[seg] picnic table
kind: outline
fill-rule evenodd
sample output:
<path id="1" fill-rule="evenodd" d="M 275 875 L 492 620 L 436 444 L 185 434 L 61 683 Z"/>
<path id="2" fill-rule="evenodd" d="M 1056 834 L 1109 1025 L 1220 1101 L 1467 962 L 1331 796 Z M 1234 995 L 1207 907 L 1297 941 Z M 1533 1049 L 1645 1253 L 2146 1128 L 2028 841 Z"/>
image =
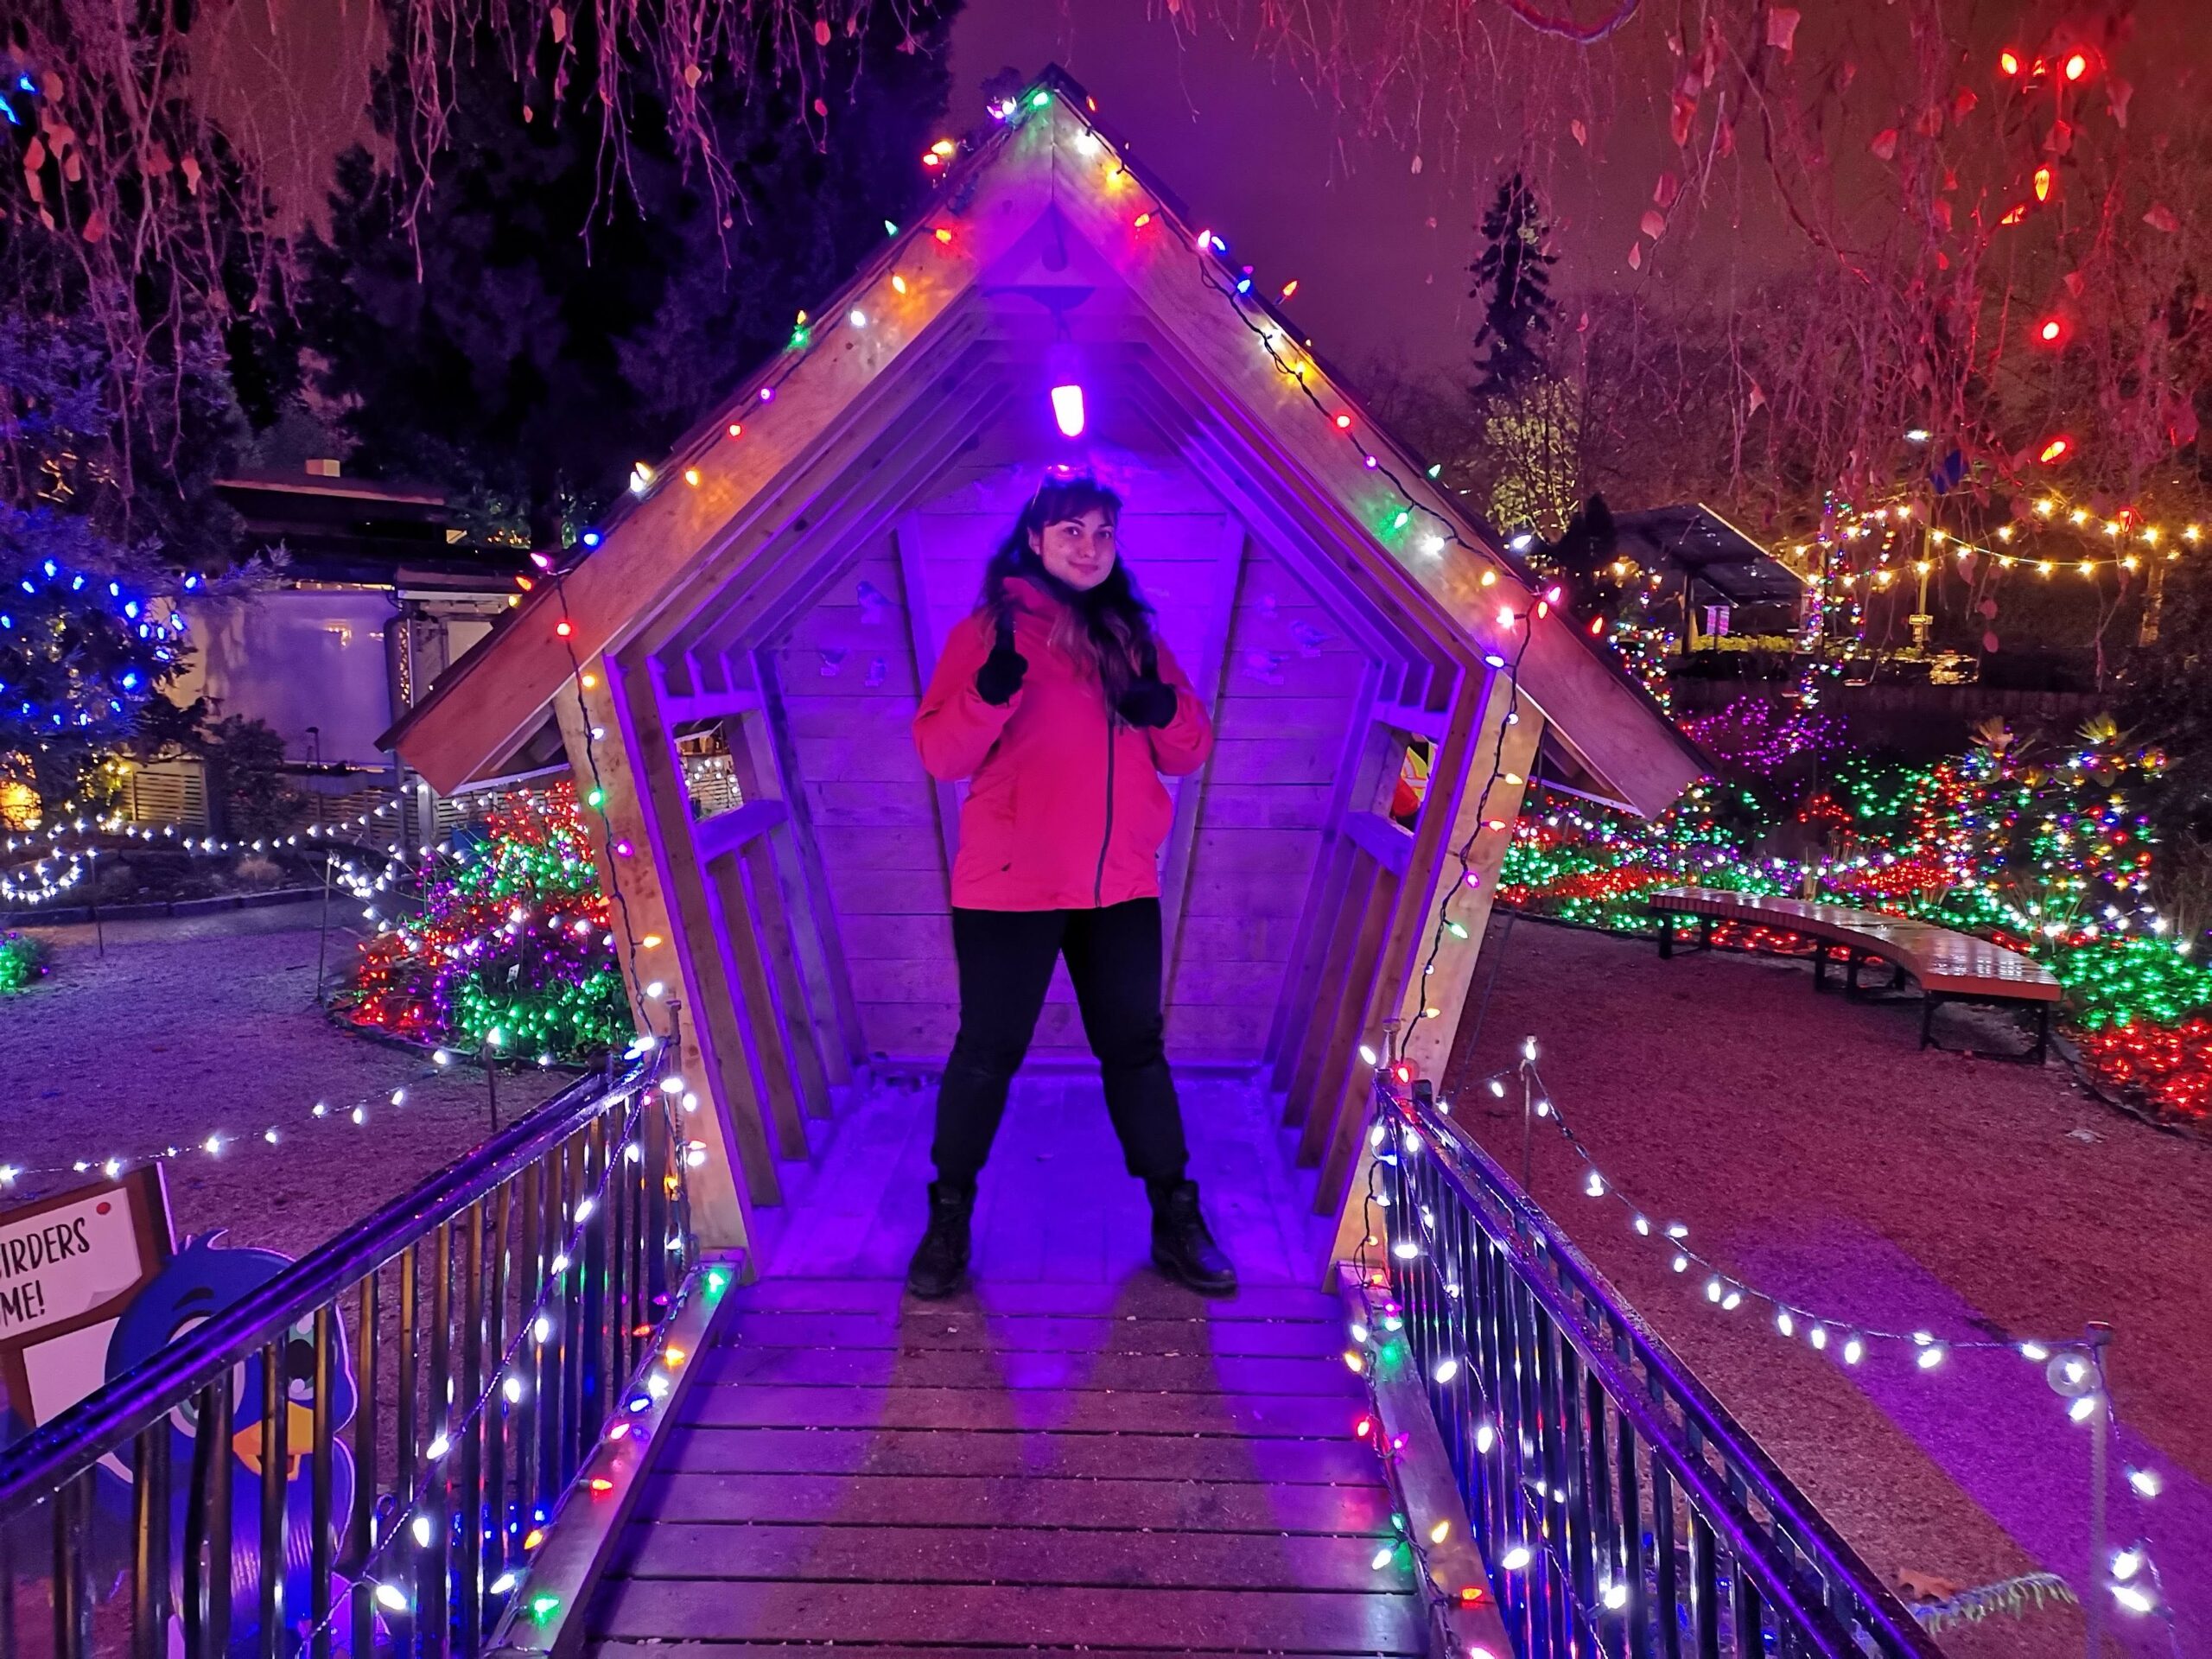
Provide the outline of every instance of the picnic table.
<path id="1" fill-rule="evenodd" d="M 1827 903 L 1702 887 L 1662 889 L 1648 900 L 1657 925 L 1661 957 L 1675 955 L 1677 922 L 1694 918 L 1698 923 L 1699 949 L 1710 949 L 1713 923 L 1725 920 L 1795 934 L 1811 944 L 1815 991 L 1825 990 L 1831 951 L 1841 951 L 1847 995 L 1859 994 L 1859 966 L 1867 961 L 1885 961 L 1893 968 L 1892 988 L 1910 978 L 1923 991 L 1922 1047 L 1930 1046 L 1933 1013 L 1944 1001 L 2031 1007 L 2036 1016 L 2035 1044 L 2024 1058 L 2040 1065 L 2047 1053 L 2050 1013 L 2063 992 L 2056 978 L 2026 955 L 1980 938 L 1924 921 Z"/>

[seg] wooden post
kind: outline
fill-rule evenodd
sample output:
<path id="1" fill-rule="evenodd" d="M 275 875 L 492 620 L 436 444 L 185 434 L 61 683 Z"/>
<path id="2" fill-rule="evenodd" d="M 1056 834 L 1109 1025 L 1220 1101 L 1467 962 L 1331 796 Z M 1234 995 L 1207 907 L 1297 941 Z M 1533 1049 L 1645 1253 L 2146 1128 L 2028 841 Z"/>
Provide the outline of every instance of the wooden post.
<path id="1" fill-rule="evenodd" d="M 1405 1056 L 1418 1075 L 1440 1084 L 1457 1034 L 1496 894 L 1499 872 L 1517 818 L 1543 728 L 1543 717 L 1527 696 L 1518 698 L 1516 723 L 1503 724 L 1513 698 L 1508 677 L 1502 672 L 1489 677 L 1466 788 L 1449 830 L 1445 865 L 1425 906 L 1420 953 L 1424 962 L 1445 883 L 1459 880 L 1455 851 L 1473 835 L 1472 868 L 1480 884 L 1453 899 L 1452 915 L 1468 930 L 1465 939 L 1446 934 L 1431 974 L 1424 982 L 1416 970 L 1400 1005 L 1401 1016 L 1408 1021 Z M 1494 756 L 1503 773 L 1483 799 L 1483 785 L 1491 775 Z M 1424 1005 L 1440 1010 L 1433 1020 L 1419 1018 Z M 1503 822 L 1504 830 L 1483 830 L 1486 819 Z"/>
<path id="2" fill-rule="evenodd" d="M 663 761 L 656 718 L 643 734 L 619 717 L 604 659 L 594 658 L 555 701 L 555 709 L 581 801 L 595 788 L 604 791 L 603 812 L 585 806 L 580 816 L 593 844 L 619 942 L 626 918 L 636 941 L 657 933 L 664 942 L 633 965 L 629 950 L 618 947 L 617 956 L 635 1014 L 643 1028 L 666 1032 L 668 1010 L 647 998 L 640 977 L 649 981 L 662 962 L 681 976 L 689 1017 L 682 1021 L 676 1065 L 709 1108 L 684 1120 L 707 1147 L 707 1160 L 689 1174 L 693 1221 L 702 1247 L 715 1249 L 745 1249 L 754 1238 L 750 1205 L 776 1200 L 775 1171 L 762 1146 L 758 1169 L 747 1169 L 739 1156 L 748 1122 L 757 1137 L 759 1122 L 741 1049 L 734 1066 L 718 1047 L 730 1002 L 725 990 L 701 982 L 695 970 L 699 952 L 678 925 L 666 878 L 671 861 L 653 820 L 647 790 L 657 761 L 672 772 L 672 755 Z M 615 847 L 623 842 L 632 849 L 626 857 Z M 647 734 L 655 743 L 634 747 Z"/>

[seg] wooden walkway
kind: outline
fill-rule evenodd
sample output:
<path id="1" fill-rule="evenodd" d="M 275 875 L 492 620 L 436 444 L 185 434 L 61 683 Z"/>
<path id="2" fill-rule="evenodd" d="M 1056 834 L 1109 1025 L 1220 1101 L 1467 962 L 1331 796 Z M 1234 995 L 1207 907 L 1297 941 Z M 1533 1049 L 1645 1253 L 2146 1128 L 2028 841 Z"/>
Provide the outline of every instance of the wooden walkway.
<path id="1" fill-rule="evenodd" d="M 931 1093 L 885 1086 L 850 1107 L 767 1247 L 763 1281 L 728 1298 L 588 1621 L 592 1652 L 642 1659 L 827 1643 L 881 1659 L 1028 1650 L 1122 1654 L 1416 1655 L 1427 1651 L 1421 1610 L 1406 1568 L 1371 1565 L 1392 1519 L 1374 1456 L 1351 1433 L 1363 1395 L 1342 1362 L 1344 1316 L 1316 1285 L 1325 1236 L 1261 1091 L 1240 1081 L 1185 1081 L 1195 1177 L 1245 1283 L 1236 1298 L 1212 1303 L 1161 1281 L 1147 1263 L 1146 1202 L 1121 1165 L 1094 1079 L 1046 1076 L 1020 1084 L 977 1207 L 976 1289 L 947 1304 L 913 1303 L 898 1283 L 923 1217 Z"/>

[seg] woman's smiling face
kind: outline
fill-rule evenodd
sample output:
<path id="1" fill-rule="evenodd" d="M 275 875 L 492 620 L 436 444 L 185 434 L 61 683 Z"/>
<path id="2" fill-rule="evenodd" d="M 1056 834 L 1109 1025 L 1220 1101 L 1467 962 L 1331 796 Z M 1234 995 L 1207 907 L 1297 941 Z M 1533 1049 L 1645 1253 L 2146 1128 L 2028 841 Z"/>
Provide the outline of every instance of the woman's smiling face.
<path id="1" fill-rule="evenodd" d="M 1075 517 L 1052 521 L 1030 535 L 1031 545 L 1049 574 L 1078 591 L 1088 591 L 1103 582 L 1112 573 L 1116 557 L 1116 520 L 1101 508 L 1093 507 Z"/>

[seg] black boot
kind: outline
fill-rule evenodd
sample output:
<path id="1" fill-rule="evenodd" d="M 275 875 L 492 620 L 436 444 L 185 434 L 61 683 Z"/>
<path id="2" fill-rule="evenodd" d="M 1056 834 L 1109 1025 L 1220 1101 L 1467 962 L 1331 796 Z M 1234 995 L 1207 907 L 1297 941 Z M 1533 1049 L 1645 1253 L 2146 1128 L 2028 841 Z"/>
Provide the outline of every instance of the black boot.
<path id="1" fill-rule="evenodd" d="M 1235 1292 L 1237 1281 L 1234 1267 L 1213 1239 L 1200 1211 L 1197 1184 L 1185 1179 L 1151 1185 L 1148 1188 L 1153 1205 L 1152 1261 L 1164 1275 L 1202 1294 L 1221 1295 Z"/>
<path id="2" fill-rule="evenodd" d="M 906 1288 L 916 1297 L 938 1300 L 956 1294 L 965 1284 L 971 1249 L 970 1220 L 976 1195 L 973 1188 L 960 1188 L 938 1180 L 929 1186 L 930 1217 L 928 1227 L 911 1261 L 906 1277 Z"/>

